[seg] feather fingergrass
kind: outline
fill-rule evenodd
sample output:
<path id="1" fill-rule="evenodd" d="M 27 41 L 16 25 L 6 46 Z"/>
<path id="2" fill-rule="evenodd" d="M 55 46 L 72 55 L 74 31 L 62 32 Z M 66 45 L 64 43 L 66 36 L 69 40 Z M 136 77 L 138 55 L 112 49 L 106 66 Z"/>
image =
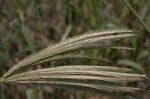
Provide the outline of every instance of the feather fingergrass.
<path id="1" fill-rule="evenodd" d="M 58 61 L 64 59 L 86 59 L 106 62 L 110 62 L 109 60 L 105 59 L 97 59 L 90 56 L 85 56 L 76 54 L 72 54 L 72 52 L 76 52 L 77 51 L 91 49 L 100 48 L 123 49 L 132 50 L 135 48 L 132 48 L 124 46 L 118 46 L 113 42 L 115 41 L 123 38 L 127 38 L 131 37 L 136 36 L 135 31 L 124 29 L 120 29 L 116 30 L 111 30 L 99 31 L 99 30 L 88 32 L 84 34 L 70 38 L 65 41 L 56 44 L 27 57 L 12 67 L 9 71 L 5 73 L 1 79 L 1 81 L 6 83 L 13 84 L 33 84 L 48 85 L 56 87 L 65 88 L 74 88 L 79 90 L 83 90 L 82 89 L 86 91 L 90 89 L 94 91 L 95 92 L 104 92 L 110 94 L 111 92 L 128 93 L 137 92 L 144 89 L 133 87 L 129 87 L 124 85 L 124 83 L 144 80 L 146 78 L 145 74 L 139 74 L 135 73 L 132 69 L 119 67 L 109 66 L 104 66 L 82 65 L 71 65 L 65 66 L 51 67 L 44 69 L 40 69 L 31 71 L 27 71 L 28 68 L 34 67 L 41 64 L 50 62 L 54 61 Z M 21 72 L 24 71 L 26 72 Z"/>

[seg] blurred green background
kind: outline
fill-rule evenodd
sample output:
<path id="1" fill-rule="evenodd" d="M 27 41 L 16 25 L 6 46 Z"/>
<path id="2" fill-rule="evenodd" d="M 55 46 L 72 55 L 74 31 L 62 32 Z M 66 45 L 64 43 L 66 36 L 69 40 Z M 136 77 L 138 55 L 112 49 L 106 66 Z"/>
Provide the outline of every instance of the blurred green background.
<path id="1" fill-rule="evenodd" d="M 139 31 L 140 37 L 135 38 L 130 40 L 125 39 L 117 42 L 117 44 L 126 45 L 138 49 L 137 51 L 120 50 L 104 49 L 97 49 L 86 51 L 86 54 L 93 55 L 93 57 L 101 58 L 105 58 L 113 61 L 114 63 L 110 65 L 118 64 L 120 66 L 132 68 L 136 71 L 140 73 L 146 73 L 148 76 L 150 72 L 150 7 L 150 0 L 5 0 L 1 0 L 0 10 L 1 8 L 0 17 L 0 77 L 10 68 L 25 57 L 48 46 L 64 40 L 75 35 L 79 35 L 85 32 L 91 30 L 100 29 L 107 29 L 111 28 L 115 29 L 120 28 L 127 28 Z M 11 85 L 1 84 L 0 87 L 0 99 L 113 99 L 113 97 L 109 96 L 102 95 L 97 93 L 93 93 L 80 91 L 76 91 L 60 89 L 55 89 L 50 87 L 44 86 L 26 85 L 15 86 Z M 56 64 L 60 65 L 75 64 L 84 64 L 105 65 L 109 64 L 92 61 L 76 60 L 65 60 L 60 63 L 56 63 L 58 62 L 43 65 L 42 67 L 46 67 L 48 65 Z M 143 99 L 149 99 L 150 95 L 150 84 L 149 80 L 138 83 L 134 85 L 146 89 L 144 92 L 138 94 L 136 98 Z M 83 50 L 81 53 L 85 53 Z"/>

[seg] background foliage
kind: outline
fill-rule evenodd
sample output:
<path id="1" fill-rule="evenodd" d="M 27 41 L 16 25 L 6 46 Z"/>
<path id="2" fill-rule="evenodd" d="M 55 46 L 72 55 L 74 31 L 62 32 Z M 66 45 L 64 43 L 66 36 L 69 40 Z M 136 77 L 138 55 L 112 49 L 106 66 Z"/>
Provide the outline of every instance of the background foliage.
<path id="1" fill-rule="evenodd" d="M 127 5 L 124 1 L 120 0 L 78 0 L 74 1 L 68 0 L 28 0 L 6 0 L 3 6 L 0 16 L 0 77 L 3 74 L 16 63 L 18 62 L 28 55 L 55 43 L 60 41 L 64 41 L 66 38 L 71 37 L 75 35 L 79 35 L 86 31 L 96 29 L 119 28 L 123 27 L 132 29 L 140 31 L 142 37 L 133 39 L 129 42 L 125 39 L 121 42 L 117 42 L 119 45 L 124 44 L 132 47 L 138 49 L 137 51 L 118 50 L 106 49 L 98 49 L 87 51 L 82 51 L 79 53 L 83 54 L 85 53 L 93 56 L 99 58 L 107 58 L 110 60 L 114 61 L 114 64 L 118 64 L 118 66 L 129 66 L 134 69 L 140 72 L 146 72 L 148 75 L 150 71 L 149 63 L 150 59 L 149 55 L 150 51 L 149 47 L 150 43 L 150 35 L 149 31 L 150 23 L 150 0 L 128 0 L 128 4 L 130 4 L 135 10 L 138 14 L 138 17 L 131 8 L 129 9 Z M 98 99 L 102 98 L 106 98 L 110 99 L 110 96 L 106 96 L 97 94 L 66 90 L 58 89 L 54 89 L 49 87 L 35 86 L 14 86 L 1 84 L 0 88 L 1 90 L 0 99 L 10 98 L 25 99 L 33 99 L 31 98 L 40 99 L 48 99 L 46 98 L 54 99 L 81 98 Z M 77 61 L 71 60 L 66 60 L 61 62 L 54 62 L 50 64 L 42 65 L 42 67 L 49 65 L 57 64 L 59 65 L 80 64 L 106 65 L 108 64 L 95 61 L 87 61 L 81 60 Z M 149 93 L 150 95 L 149 88 L 150 86 L 148 81 L 146 82 L 142 82 L 137 85 L 147 89 L 144 92 L 139 94 L 138 97 L 142 99 L 148 99 Z"/>

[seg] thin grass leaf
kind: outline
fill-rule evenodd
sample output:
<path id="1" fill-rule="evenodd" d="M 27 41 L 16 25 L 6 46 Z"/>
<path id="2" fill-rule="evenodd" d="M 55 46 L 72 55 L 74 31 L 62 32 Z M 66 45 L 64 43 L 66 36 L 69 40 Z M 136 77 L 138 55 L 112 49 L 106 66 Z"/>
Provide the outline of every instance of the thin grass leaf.
<path id="1" fill-rule="evenodd" d="M 123 1 L 125 4 L 129 9 L 135 16 L 138 20 L 143 26 L 147 31 L 150 35 L 150 31 L 149 27 L 140 16 L 136 11 L 130 4 L 128 1 L 129 0 L 123 0 Z"/>
<path id="2" fill-rule="evenodd" d="M 0 22 L 2 19 L 2 12 L 5 1 L 6 0 L 1 0 L 0 7 Z"/>
<path id="3" fill-rule="evenodd" d="M 142 65 L 133 61 L 129 60 L 124 60 L 126 59 L 122 60 L 118 60 L 117 64 L 118 63 L 120 65 L 126 65 L 131 67 L 140 73 L 145 73 L 145 71 Z"/>

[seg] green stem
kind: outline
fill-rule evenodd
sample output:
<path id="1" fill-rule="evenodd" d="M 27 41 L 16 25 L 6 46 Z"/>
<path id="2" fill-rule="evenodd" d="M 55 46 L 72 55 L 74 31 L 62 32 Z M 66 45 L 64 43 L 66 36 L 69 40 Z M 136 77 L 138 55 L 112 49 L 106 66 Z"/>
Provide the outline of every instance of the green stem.
<path id="1" fill-rule="evenodd" d="M 126 5 L 134 15 L 135 15 L 138 20 L 143 26 L 147 31 L 150 35 L 150 30 L 146 23 L 144 21 L 135 10 L 130 4 L 127 0 L 123 0 Z"/>
<path id="2" fill-rule="evenodd" d="M 0 4 L 0 14 L 2 14 L 2 10 L 5 0 L 2 0 Z"/>
<path id="3" fill-rule="evenodd" d="M 2 0 L 0 4 L 0 21 L 2 18 L 2 11 L 5 1 L 6 0 Z"/>

